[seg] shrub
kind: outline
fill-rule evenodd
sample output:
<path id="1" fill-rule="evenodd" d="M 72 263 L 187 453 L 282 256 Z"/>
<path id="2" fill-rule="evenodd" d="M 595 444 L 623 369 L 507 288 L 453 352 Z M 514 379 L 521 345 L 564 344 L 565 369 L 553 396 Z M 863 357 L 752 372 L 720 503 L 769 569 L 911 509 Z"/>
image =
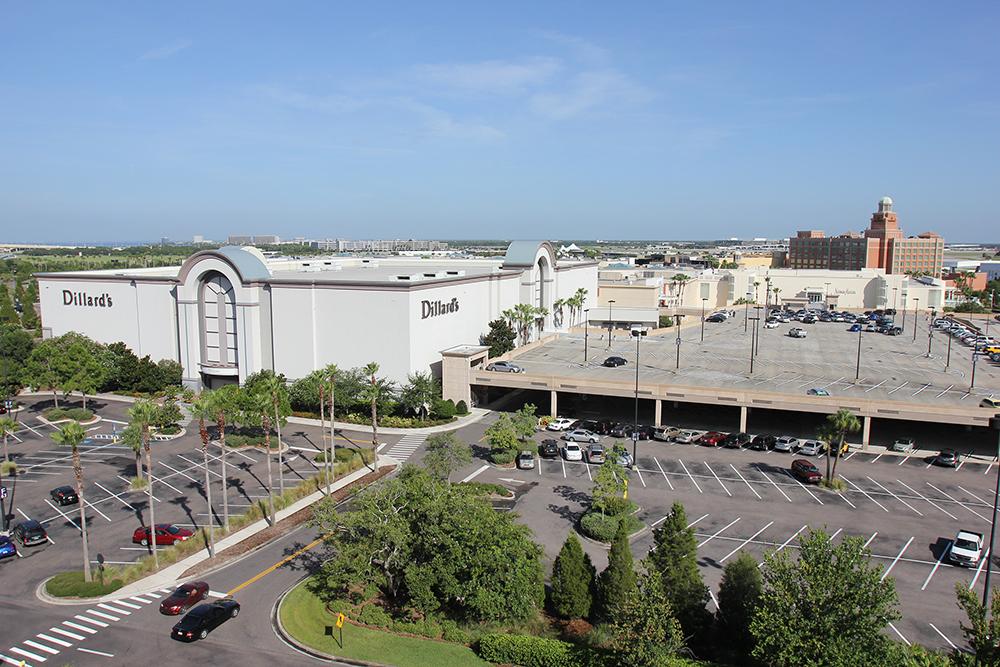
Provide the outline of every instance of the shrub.
<path id="1" fill-rule="evenodd" d="M 140 475 L 131 477 L 129 481 L 129 485 L 131 490 L 146 490 L 148 483 L 146 477 Z"/>
<path id="2" fill-rule="evenodd" d="M 469 412 L 468 406 L 464 400 L 460 400 L 455 406 L 455 410 L 457 415 L 467 415 Z"/>
<path id="3" fill-rule="evenodd" d="M 362 607 L 358 615 L 357 620 L 366 625 L 387 629 L 393 627 L 393 618 L 381 606 L 374 604 L 369 604 Z"/>
<path id="4" fill-rule="evenodd" d="M 182 429 L 178 424 L 170 424 L 163 427 L 157 428 L 157 433 L 161 435 L 175 435 L 180 433 Z"/>
<path id="5" fill-rule="evenodd" d="M 612 542 L 617 531 L 619 523 L 625 522 L 630 535 L 640 529 L 642 525 L 635 517 L 630 514 L 611 515 L 589 510 L 580 520 L 580 531 L 589 538 L 603 542 Z"/>
<path id="6" fill-rule="evenodd" d="M 449 419 L 454 418 L 456 411 L 456 407 L 454 403 L 451 399 L 444 400 L 440 400 L 435 401 L 433 409 L 433 414 L 440 418 Z"/>
<path id="7" fill-rule="evenodd" d="M 46 583 L 46 592 L 55 597 L 97 597 L 109 594 L 124 586 L 122 580 L 117 578 L 107 581 L 102 585 L 96 572 L 94 572 L 94 581 L 85 583 L 82 571 L 70 571 L 57 574 Z"/>
<path id="8" fill-rule="evenodd" d="M 83 422 L 93 419 L 94 413 L 88 409 L 80 408 L 48 408 L 43 414 L 45 419 L 51 422 L 54 422 L 68 419 Z"/>
<path id="9" fill-rule="evenodd" d="M 659 315 L 658 320 L 658 326 L 661 328 L 665 328 L 672 327 L 674 323 L 674 317 L 670 315 Z"/>
<path id="10" fill-rule="evenodd" d="M 0 473 L 4 476 L 9 476 L 12 472 L 17 470 L 17 464 L 12 461 L 4 461 L 0 463 Z"/>
<path id="11" fill-rule="evenodd" d="M 517 454 L 517 450 L 498 450 L 490 452 L 490 459 L 494 464 L 501 465 L 508 465 L 513 463 Z"/>
<path id="12" fill-rule="evenodd" d="M 514 664 L 524 667 L 576 667 L 582 664 L 574 655 L 572 644 L 557 640 L 525 635 L 503 634 L 487 634 L 480 638 L 478 645 L 478 653 L 482 659 L 493 663 Z"/>
<path id="13" fill-rule="evenodd" d="M 472 639 L 472 635 L 468 632 L 460 627 L 455 621 L 449 619 L 445 619 L 440 622 L 442 633 L 441 638 L 446 641 L 464 644 L 469 644 Z"/>

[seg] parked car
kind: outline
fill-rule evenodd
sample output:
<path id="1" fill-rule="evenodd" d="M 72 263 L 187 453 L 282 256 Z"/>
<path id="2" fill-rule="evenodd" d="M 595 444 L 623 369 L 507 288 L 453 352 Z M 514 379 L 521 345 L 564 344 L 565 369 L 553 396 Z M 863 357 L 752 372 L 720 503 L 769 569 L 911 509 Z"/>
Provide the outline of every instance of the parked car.
<path id="1" fill-rule="evenodd" d="M 591 444 L 586 449 L 585 454 L 587 463 L 596 464 L 603 464 L 605 461 L 605 452 L 603 447 L 598 444 Z"/>
<path id="2" fill-rule="evenodd" d="M 624 467 L 632 467 L 634 464 L 634 460 L 630 453 L 623 448 L 619 448 L 613 451 L 608 455 L 611 457 L 617 456 L 617 463 Z"/>
<path id="3" fill-rule="evenodd" d="M 725 437 L 720 446 L 727 448 L 740 449 L 749 445 L 751 441 L 751 436 L 746 433 L 740 432 L 738 433 L 731 433 Z"/>
<path id="4" fill-rule="evenodd" d="M 781 436 L 777 438 L 776 437 L 773 449 L 780 452 L 792 452 L 798 447 L 799 441 L 798 439 L 790 436 Z"/>
<path id="5" fill-rule="evenodd" d="M 994 398 L 988 397 L 990 398 L 983 398 L 980 403 L 980 407 L 984 407 L 994 409 L 1000 409 L 1000 399 Z"/>
<path id="6" fill-rule="evenodd" d="M 813 484 L 821 482 L 822 475 L 816 465 L 809 461 L 804 459 L 797 459 L 792 462 L 791 469 L 793 476 L 801 482 Z"/>
<path id="7" fill-rule="evenodd" d="M 187 540 L 193 535 L 193 531 L 170 524 L 157 524 L 155 528 L 156 544 L 170 546 L 178 542 Z M 133 534 L 132 542 L 144 546 L 149 546 L 150 528 L 147 526 L 136 528 Z"/>
<path id="8" fill-rule="evenodd" d="M 519 453 L 516 459 L 516 465 L 518 469 L 525 470 L 533 470 L 535 466 L 535 458 L 532 452 L 525 450 Z"/>
<path id="9" fill-rule="evenodd" d="M 898 326 L 894 326 L 885 331 L 886 335 L 893 336 L 897 336 L 902 333 L 902 329 Z"/>
<path id="10" fill-rule="evenodd" d="M 600 436 L 590 431 L 583 429 L 576 429 L 567 432 L 561 437 L 565 440 L 572 442 L 583 442 L 598 443 Z"/>
<path id="11" fill-rule="evenodd" d="M 188 612 L 182 620 L 173 626 L 171 637 L 176 640 L 189 642 L 199 639 L 205 639 L 210 632 L 231 618 L 236 618 L 240 610 L 240 604 L 231 598 L 225 598 L 214 602 L 200 605 Z"/>
<path id="12" fill-rule="evenodd" d="M 524 368 L 512 362 L 506 361 L 497 361 L 488 364 L 485 370 L 490 371 L 512 373 L 524 373 Z"/>
<path id="13" fill-rule="evenodd" d="M 602 365 L 606 367 L 617 367 L 622 366 L 627 364 L 627 360 L 625 358 L 618 356 L 610 356 L 604 360 Z"/>
<path id="14" fill-rule="evenodd" d="M 16 525 L 13 530 L 12 535 L 20 542 L 22 546 L 34 546 L 44 544 L 49 540 L 46 531 L 38 521 L 29 519 Z"/>
<path id="15" fill-rule="evenodd" d="M 651 440 L 653 437 L 655 431 L 654 427 L 647 425 L 640 424 L 637 429 L 638 435 L 638 440 L 642 441 Z"/>
<path id="16" fill-rule="evenodd" d="M 706 317 L 705 321 L 711 323 L 720 323 L 726 321 L 727 317 L 720 314 L 714 314 Z"/>
<path id="17" fill-rule="evenodd" d="M 662 426 L 655 429 L 654 430 L 652 438 L 661 441 L 670 441 L 680 433 L 680 429 L 670 426 Z"/>
<path id="18" fill-rule="evenodd" d="M 675 442 L 682 444 L 690 444 L 697 443 L 705 431 L 689 430 L 681 430 L 674 438 Z"/>
<path id="19" fill-rule="evenodd" d="M 166 615 L 178 615 L 205 599 L 209 592 L 209 586 L 206 582 L 200 581 L 196 581 L 181 585 L 170 595 L 161 602 L 159 609 L 160 613 Z"/>
<path id="20" fill-rule="evenodd" d="M 755 436 L 754 436 L 750 443 L 749 447 L 754 450 L 759 451 L 768 451 L 774 448 L 776 439 L 775 436 L 767 434 L 760 434 Z"/>
<path id="21" fill-rule="evenodd" d="M 706 446 L 711 446 L 713 447 L 719 445 L 725 438 L 727 434 L 716 431 L 709 431 L 700 437 L 699 444 Z"/>
<path id="22" fill-rule="evenodd" d="M 560 417 L 556 417 L 549 422 L 546 428 L 549 431 L 556 431 L 554 432 L 569 430 L 573 425 L 576 420 Z"/>
<path id="23" fill-rule="evenodd" d="M 798 449 L 798 454 L 805 456 L 819 456 L 825 452 L 825 444 L 818 440 L 802 440 Z"/>
<path id="24" fill-rule="evenodd" d="M 543 439 L 539 446 L 539 455 L 543 458 L 557 458 L 559 455 L 559 445 L 557 441 L 553 439 Z"/>
<path id="25" fill-rule="evenodd" d="M 617 423 L 611 428 L 610 433 L 611 436 L 617 438 L 630 438 L 633 430 L 633 425 L 629 423 Z"/>
<path id="26" fill-rule="evenodd" d="M 0 534 L 0 559 L 16 556 L 17 552 L 15 545 L 8 536 L 4 534 Z"/>
<path id="27" fill-rule="evenodd" d="M 764 328 L 767 329 L 773 329 L 779 327 L 779 321 L 775 319 L 776 320 L 770 320 L 770 319 L 765 321 Z"/>
<path id="28" fill-rule="evenodd" d="M 952 449 L 945 449 L 935 456 L 932 462 L 936 465 L 956 468 L 959 464 L 960 460 L 960 456 L 958 452 Z"/>
<path id="29" fill-rule="evenodd" d="M 855 332 L 853 333 L 859 332 L 862 330 L 862 326 L 858 323 L 854 323 L 849 327 L 848 331 L 851 332 Z"/>
<path id="30" fill-rule="evenodd" d="M 908 453 L 912 452 L 914 448 L 914 440 L 911 438 L 897 438 L 890 447 L 890 451 Z"/>
<path id="31" fill-rule="evenodd" d="M 811 388 L 807 391 L 807 395 L 817 396 L 824 397 L 829 397 L 830 393 L 826 389 L 822 388 Z"/>
<path id="32" fill-rule="evenodd" d="M 563 447 L 563 456 L 566 461 L 582 461 L 583 455 L 580 446 L 574 442 L 568 442 Z"/>
<path id="33" fill-rule="evenodd" d="M 600 434 L 600 422 L 595 420 L 589 419 L 587 420 L 582 420 L 577 424 L 576 428 L 590 431 L 596 433 Z"/>
<path id="34" fill-rule="evenodd" d="M 807 337 L 807 332 L 799 327 L 794 327 L 789 330 L 787 336 L 795 338 L 803 338 Z"/>
<path id="35" fill-rule="evenodd" d="M 951 562 L 957 565 L 969 567 L 973 567 L 977 566 L 980 560 L 984 543 L 984 538 L 983 534 L 975 532 L 963 530 L 959 530 L 950 548 L 948 557 Z"/>
<path id="36" fill-rule="evenodd" d="M 79 501 L 76 490 L 71 487 L 72 486 L 64 485 L 51 490 L 50 495 L 54 502 L 61 506 L 77 504 Z"/>

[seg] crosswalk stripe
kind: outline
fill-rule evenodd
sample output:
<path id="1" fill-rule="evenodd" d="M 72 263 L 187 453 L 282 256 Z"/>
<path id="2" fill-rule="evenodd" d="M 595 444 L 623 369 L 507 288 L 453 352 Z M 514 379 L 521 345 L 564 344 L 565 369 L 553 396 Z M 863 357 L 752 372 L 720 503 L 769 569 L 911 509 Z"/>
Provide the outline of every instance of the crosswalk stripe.
<path id="1" fill-rule="evenodd" d="M 158 598 L 163 597 L 160 594 L 152 592 L 149 592 L 142 594 L 148 597 L 151 597 L 155 599 L 160 599 Z"/>
<path id="2" fill-rule="evenodd" d="M 96 616 L 102 618 L 113 621 L 119 621 L 120 618 L 91 609 L 85 612 Z"/>
<path id="3" fill-rule="evenodd" d="M 35 649 L 43 651 L 52 655 L 55 655 L 59 653 L 59 650 L 38 643 L 31 640 L 24 640 L 23 643 L 28 646 Z"/>
<path id="4" fill-rule="evenodd" d="M 61 639 L 58 639 L 49 635 L 43 633 L 39 633 L 35 636 L 56 645 L 64 647 L 71 647 L 72 644 Z"/>
<path id="5" fill-rule="evenodd" d="M 102 628 L 110 626 L 108 624 L 101 621 L 80 615 L 75 615 L 75 618 L 83 622 L 89 623 Z"/>
<path id="6" fill-rule="evenodd" d="M 160 589 L 160 592 L 165 594 L 169 594 L 173 592 L 172 589 Z"/>
<path id="7" fill-rule="evenodd" d="M 49 629 L 51 632 L 74 639 L 78 641 L 82 641 L 85 637 L 62 629 L 57 627 L 53 627 Z"/>
<path id="8" fill-rule="evenodd" d="M 6 663 L 15 667 L 20 667 L 24 665 L 23 661 L 14 659 L 6 655 L 0 654 L 0 661 Z"/>
<path id="9" fill-rule="evenodd" d="M 123 600 L 114 600 L 114 604 L 120 605 L 126 607 L 130 609 L 140 609 L 142 608 L 138 605 L 127 602 Z"/>
<path id="10" fill-rule="evenodd" d="M 18 654 L 39 662 L 44 662 L 48 659 L 42 656 L 20 648 L 18 647 L 11 647 L 10 652 Z"/>
<path id="11" fill-rule="evenodd" d="M 153 601 L 152 600 L 148 600 L 144 598 L 137 595 L 138 596 L 132 596 L 128 599 L 133 600 L 140 602 L 144 604 L 149 604 Z"/>
<path id="12" fill-rule="evenodd" d="M 79 631 L 85 632 L 89 634 L 96 634 L 96 630 L 74 623 L 71 621 L 63 621 L 63 625 L 65 625 Z"/>
<path id="13" fill-rule="evenodd" d="M 132 613 L 125 609 L 120 609 L 105 603 L 98 603 L 97 606 L 108 611 L 116 614 L 129 615 Z"/>

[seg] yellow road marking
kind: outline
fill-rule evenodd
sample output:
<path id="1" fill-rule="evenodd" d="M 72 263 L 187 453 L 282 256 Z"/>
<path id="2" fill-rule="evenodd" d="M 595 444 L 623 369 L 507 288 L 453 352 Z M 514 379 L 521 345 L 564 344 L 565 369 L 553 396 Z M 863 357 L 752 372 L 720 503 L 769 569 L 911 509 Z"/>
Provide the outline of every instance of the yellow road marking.
<path id="1" fill-rule="evenodd" d="M 251 578 L 240 584 L 225 594 L 231 596 L 243 589 L 251 585 L 300 555 L 320 544 L 326 538 L 320 537 L 309 544 L 275 564 L 267 568 Z"/>

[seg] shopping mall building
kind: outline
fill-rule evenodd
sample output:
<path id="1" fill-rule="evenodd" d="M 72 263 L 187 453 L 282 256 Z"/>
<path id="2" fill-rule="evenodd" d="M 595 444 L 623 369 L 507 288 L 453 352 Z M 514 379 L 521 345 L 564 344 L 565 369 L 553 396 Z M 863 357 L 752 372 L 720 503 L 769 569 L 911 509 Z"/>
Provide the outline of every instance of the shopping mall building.
<path id="1" fill-rule="evenodd" d="M 196 389 L 240 381 L 261 369 L 271 369 L 292 381 L 332 362 L 345 369 L 377 361 L 384 375 L 399 382 L 415 370 L 440 373 L 443 351 L 476 347 L 489 322 L 519 303 L 545 307 L 549 313 L 533 332 L 534 337 L 574 323 L 554 305 L 583 288 L 588 291 L 586 309 L 595 303 L 597 291 L 597 262 L 559 259 L 551 243 L 542 241 L 514 241 L 503 258 L 318 257 L 268 260 L 256 248 L 231 246 L 195 253 L 179 267 L 38 274 L 43 335 L 47 337 L 76 331 L 105 344 L 123 340 L 137 355 L 178 360 L 183 365 L 185 384 Z"/>

